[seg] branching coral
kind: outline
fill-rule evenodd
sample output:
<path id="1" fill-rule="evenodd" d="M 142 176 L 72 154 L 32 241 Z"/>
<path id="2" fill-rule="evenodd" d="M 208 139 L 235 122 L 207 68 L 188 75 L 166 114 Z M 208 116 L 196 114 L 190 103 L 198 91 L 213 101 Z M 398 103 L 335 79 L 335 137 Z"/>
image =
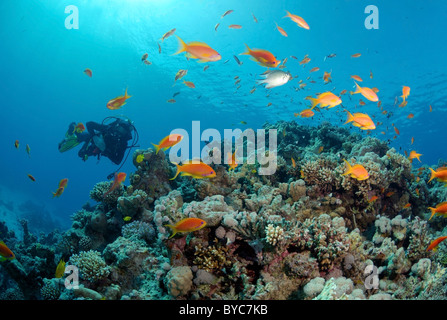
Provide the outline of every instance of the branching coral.
<path id="1" fill-rule="evenodd" d="M 343 219 L 338 217 L 331 219 L 329 215 L 323 214 L 317 218 L 307 219 L 301 224 L 297 228 L 295 237 L 291 239 L 293 244 L 301 248 L 310 250 L 316 257 L 322 270 L 329 270 L 333 265 L 335 259 L 343 256 L 349 249 L 349 237 L 346 236 L 346 229 Z"/>
<path id="2" fill-rule="evenodd" d="M 276 244 L 284 239 L 284 230 L 279 226 L 274 227 L 272 224 L 268 224 L 265 230 L 266 236 L 266 240 L 270 245 L 275 246 Z"/>
<path id="3" fill-rule="evenodd" d="M 88 250 L 90 251 L 82 251 L 78 254 L 75 254 L 71 256 L 68 263 L 76 266 L 79 270 L 80 277 L 85 280 L 92 282 L 96 282 L 101 280 L 105 278 L 109 275 L 110 271 L 104 260 L 98 251 Z"/>
<path id="4" fill-rule="evenodd" d="M 338 184 L 337 182 L 339 178 L 335 170 L 338 165 L 338 163 L 332 161 L 324 158 L 319 158 L 315 160 L 310 160 L 303 163 L 301 168 L 302 172 L 302 177 L 307 185 L 311 187 L 317 193 L 322 194 L 326 194 L 332 192 Z"/>
<path id="5" fill-rule="evenodd" d="M 122 195 L 124 191 L 123 185 L 118 188 L 107 194 L 106 194 L 110 189 L 113 183 L 112 181 L 106 181 L 104 182 L 100 182 L 96 184 L 90 192 L 90 198 L 100 203 L 104 203 L 108 208 L 115 208 L 117 203 L 118 198 Z"/>
<path id="6" fill-rule="evenodd" d="M 203 247 L 200 243 L 195 246 L 194 258 L 193 263 L 199 267 L 197 268 L 210 272 L 220 272 L 223 268 L 231 266 L 232 262 L 228 254 L 228 247 L 220 245 L 219 244 L 206 247 Z"/>

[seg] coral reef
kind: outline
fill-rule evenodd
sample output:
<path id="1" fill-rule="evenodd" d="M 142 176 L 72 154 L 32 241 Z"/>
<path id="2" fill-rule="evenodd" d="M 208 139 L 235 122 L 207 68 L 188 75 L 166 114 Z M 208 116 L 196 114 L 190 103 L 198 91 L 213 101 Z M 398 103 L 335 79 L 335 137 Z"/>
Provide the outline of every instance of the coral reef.
<path id="1" fill-rule="evenodd" d="M 73 214 L 71 228 L 63 232 L 55 230 L 47 234 L 34 235 L 29 229 L 27 220 L 20 220 L 24 235 L 20 240 L 4 224 L 0 224 L 3 239 L 14 252 L 17 259 L 3 262 L 0 268 L 0 284 L 3 299 L 109 299 L 113 300 L 168 299 L 254 299 L 354 300 L 403 299 L 445 299 L 447 256 L 446 246 L 442 243 L 437 252 L 426 250 L 432 240 L 446 233 L 446 221 L 438 216 L 429 221 L 427 207 L 445 200 L 447 192 L 441 184 L 426 185 L 429 178 L 428 170 L 414 169 L 411 162 L 385 142 L 325 123 L 317 127 L 302 126 L 294 122 L 281 121 L 274 124 L 266 124 L 265 129 L 278 129 L 277 171 L 271 176 L 258 174 L 260 164 L 241 164 L 229 172 L 227 165 L 212 165 L 217 174 L 215 179 L 193 179 L 183 176 L 170 181 L 174 169 L 163 152 L 156 153 L 151 149 L 134 151 L 133 160 L 136 171 L 130 174 L 129 185 L 121 187 L 104 197 L 111 185 L 110 181 L 97 183 L 90 192 L 90 198 L 96 201 L 95 206 L 86 206 Z M 62 259 L 79 270 L 79 288 L 73 289 L 65 288 L 64 278 L 55 278 L 56 265 Z M 196 231 L 179 233 L 172 237 L 167 224 L 174 225 L 184 218 L 199 218 L 206 221 L 206 227 Z M 360 181 L 342 173 L 347 169 L 343 158 L 353 164 L 362 164 L 369 173 L 369 179 Z"/>

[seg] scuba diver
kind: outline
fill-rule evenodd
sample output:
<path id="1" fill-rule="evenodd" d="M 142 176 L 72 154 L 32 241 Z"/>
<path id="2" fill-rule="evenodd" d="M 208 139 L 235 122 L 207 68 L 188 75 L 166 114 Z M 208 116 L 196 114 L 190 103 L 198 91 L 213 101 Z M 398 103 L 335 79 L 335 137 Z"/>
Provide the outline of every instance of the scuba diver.
<path id="1" fill-rule="evenodd" d="M 58 148 L 60 152 L 65 152 L 75 147 L 83 142 L 84 144 L 78 152 L 78 156 L 85 162 L 91 156 L 96 156 L 98 160 L 103 156 L 107 157 L 114 163 L 118 165 L 122 162 L 126 150 L 136 146 L 138 138 L 138 133 L 132 122 L 128 119 L 122 119 L 118 117 L 107 117 L 100 123 L 91 121 L 86 123 L 87 131 L 81 122 L 77 126 L 75 122 L 70 124 L 63 141 L 59 143 Z M 132 132 L 135 132 L 133 143 L 129 147 L 127 142 L 132 139 Z M 107 119 L 115 119 L 115 121 L 106 124 Z M 129 154 L 128 152 L 126 159 Z"/>

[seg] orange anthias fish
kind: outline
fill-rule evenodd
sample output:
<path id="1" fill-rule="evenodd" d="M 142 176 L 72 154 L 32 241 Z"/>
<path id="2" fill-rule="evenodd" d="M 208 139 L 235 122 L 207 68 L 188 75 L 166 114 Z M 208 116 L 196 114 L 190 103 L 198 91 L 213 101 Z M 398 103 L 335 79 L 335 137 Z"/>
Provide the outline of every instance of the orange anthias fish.
<path id="1" fill-rule="evenodd" d="M 172 162 L 177 166 L 177 171 L 174 177 L 169 180 L 173 180 L 177 177 L 180 172 L 182 176 L 190 176 L 197 179 L 210 178 L 214 178 L 216 175 L 215 171 L 208 165 L 200 161 L 187 160 L 182 162 L 182 165 L 177 165 L 179 164 Z"/>
<path id="2" fill-rule="evenodd" d="M 111 110 L 114 110 L 119 109 L 124 105 L 126 104 L 126 100 L 133 96 L 128 95 L 127 92 L 127 87 L 124 96 L 119 96 L 111 100 L 107 103 L 107 108 Z"/>
<path id="3" fill-rule="evenodd" d="M 410 92 L 410 87 L 406 86 L 403 86 L 402 91 L 403 94 L 402 94 L 401 98 L 403 98 L 403 101 L 406 101 L 406 98 L 409 96 Z"/>
<path id="4" fill-rule="evenodd" d="M 442 182 L 447 183 L 447 168 L 443 167 L 442 168 L 438 168 L 436 171 L 431 168 L 429 168 L 431 172 L 431 176 L 428 182 L 428 183 L 434 179 L 435 178 Z"/>
<path id="5" fill-rule="evenodd" d="M 110 193 L 116 189 L 121 185 L 121 183 L 125 181 L 126 177 L 126 173 L 122 172 L 118 172 L 120 173 L 115 173 L 114 180 L 112 185 L 110 189 L 105 193 L 103 195 L 104 198 Z"/>
<path id="6" fill-rule="evenodd" d="M 361 93 L 365 98 L 373 102 L 377 102 L 379 99 L 377 95 L 372 89 L 365 87 L 361 87 L 355 82 L 356 87 L 356 91 L 351 94 L 354 94 Z"/>
<path id="7" fill-rule="evenodd" d="M 312 109 L 319 104 L 322 108 L 328 106 L 328 108 L 332 108 L 342 103 L 342 100 L 337 96 L 331 92 L 328 91 L 320 94 L 315 98 L 310 97 L 306 97 L 306 99 L 311 101 L 312 103 L 311 109 Z"/>
<path id="8" fill-rule="evenodd" d="M 399 104 L 399 107 L 405 107 L 407 105 L 408 101 L 404 100 L 404 102 L 403 100 L 401 104 Z"/>
<path id="9" fill-rule="evenodd" d="M 296 118 L 298 115 L 301 116 L 303 118 L 308 118 L 314 116 L 314 111 L 311 109 L 304 109 L 306 110 L 302 110 L 300 113 L 296 113 L 294 114 Z"/>
<path id="10" fill-rule="evenodd" d="M 420 157 L 422 154 L 417 153 L 416 151 L 412 150 L 410 153 L 409 157 L 407 158 L 412 162 L 413 159 L 415 158 L 419 160 L 419 162 L 421 162 Z"/>
<path id="11" fill-rule="evenodd" d="M 84 71 L 84 72 L 87 76 L 92 77 L 92 70 L 88 68 L 87 67 Z"/>
<path id="12" fill-rule="evenodd" d="M 235 11 L 233 10 L 228 10 L 220 17 L 222 18 L 231 13 Z"/>
<path id="13" fill-rule="evenodd" d="M 348 116 L 347 121 L 343 124 L 346 124 L 352 122 L 353 125 L 360 128 L 362 130 L 374 130 L 376 127 L 374 123 L 370 117 L 366 114 L 362 113 L 357 113 L 351 114 L 349 111 L 345 110 L 348 114 Z"/>
<path id="14" fill-rule="evenodd" d="M 431 207 L 427 208 L 431 210 L 431 215 L 429 219 L 430 221 L 434 215 L 435 216 L 437 214 L 441 215 L 445 217 L 447 216 L 447 202 L 442 202 L 438 204 L 437 205 L 435 208 Z"/>
<path id="15" fill-rule="evenodd" d="M 431 250 L 436 251 L 439 244 L 446 239 L 447 239 L 447 236 L 442 236 L 432 241 L 426 250 L 426 251 L 430 251 Z"/>
<path id="16" fill-rule="evenodd" d="M 180 221 L 174 225 L 170 225 L 170 224 L 164 226 L 171 228 L 173 232 L 171 236 L 168 238 L 172 238 L 175 234 L 179 232 L 182 233 L 187 233 L 199 230 L 206 226 L 206 221 L 203 220 L 198 218 L 185 218 Z"/>
<path id="17" fill-rule="evenodd" d="M 379 197 L 375 195 L 368 199 L 368 202 L 371 203 L 375 201 L 376 201 Z"/>
<path id="18" fill-rule="evenodd" d="M 27 175 L 31 181 L 32 180 L 34 183 L 36 181 L 35 177 L 30 174 L 27 174 Z"/>
<path id="19" fill-rule="evenodd" d="M 63 178 L 65 179 L 61 179 L 59 183 L 59 187 L 58 185 L 59 188 L 63 187 L 64 188 L 66 187 L 68 182 L 68 178 Z"/>
<path id="20" fill-rule="evenodd" d="M 193 82 L 189 81 L 187 81 L 183 80 L 183 82 L 187 87 L 191 88 L 195 88 L 195 84 Z"/>
<path id="21" fill-rule="evenodd" d="M 277 60 L 275 56 L 270 52 L 266 50 L 260 49 L 250 49 L 247 44 L 245 44 L 247 51 L 239 55 L 250 55 L 252 60 L 256 61 L 260 65 L 266 67 L 276 67 L 282 62 L 279 60 Z"/>
<path id="22" fill-rule="evenodd" d="M 357 58 L 361 56 L 361 53 L 357 53 L 350 56 L 353 58 Z"/>
<path id="23" fill-rule="evenodd" d="M 365 180 L 369 178 L 369 174 L 365 168 L 362 165 L 358 164 L 351 166 L 347 160 L 343 159 L 347 166 L 347 167 L 346 171 L 341 175 L 346 175 L 350 174 L 352 178 L 354 178 L 360 181 Z"/>
<path id="24" fill-rule="evenodd" d="M 228 26 L 230 29 L 242 29 L 242 26 L 237 24 L 232 24 Z"/>
<path id="25" fill-rule="evenodd" d="M 188 70 L 186 69 L 181 69 L 176 73 L 175 80 L 175 81 L 179 80 L 185 76 L 188 72 Z"/>
<path id="26" fill-rule="evenodd" d="M 60 197 L 64 191 L 65 188 L 64 187 L 60 187 L 54 192 L 52 192 L 53 196 L 53 198 L 56 197 Z"/>
<path id="27" fill-rule="evenodd" d="M 86 128 L 85 127 L 83 123 L 78 123 L 75 127 L 73 131 L 73 133 L 75 132 L 80 133 L 84 132 Z"/>
<path id="28" fill-rule="evenodd" d="M 227 157 L 227 161 L 229 166 L 229 170 L 228 171 L 234 170 L 238 165 L 236 158 L 236 149 L 233 154 L 229 153 L 228 153 Z"/>
<path id="29" fill-rule="evenodd" d="M 159 150 L 161 149 L 164 151 L 175 145 L 180 142 L 183 138 L 183 136 L 179 134 L 170 134 L 162 139 L 159 143 L 158 145 L 152 143 L 156 150 L 156 154 L 158 154 Z"/>
<path id="30" fill-rule="evenodd" d="M 323 77 L 324 83 L 327 83 L 332 82 L 331 77 L 331 72 L 326 72 L 325 70 Z"/>
<path id="31" fill-rule="evenodd" d="M 296 162 L 294 158 L 292 157 L 291 159 L 293 169 L 294 168 L 296 168 Z"/>
<path id="32" fill-rule="evenodd" d="M 310 62 L 312 60 L 306 55 L 299 63 L 300 65 L 304 65 Z"/>
<path id="33" fill-rule="evenodd" d="M 357 75 L 351 75 L 351 79 L 352 78 L 357 81 L 362 82 L 363 82 L 363 79 Z"/>
<path id="34" fill-rule="evenodd" d="M 289 17 L 293 22 L 297 23 L 299 27 L 309 30 L 310 28 L 309 26 L 303 18 L 299 16 L 292 14 L 286 10 L 287 14 L 285 17 Z"/>
<path id="35" fill-rule="evenodd" d="M 179 49 L 172 55 L 176 55 L 183 52 L 186 52 L 186 57 L 192 59 L 198 59 L 198 62 L 212 62 L 216 61 L 221 60 L 221 55 L 215 50 L 205 43 L 196 41 L 186 44 L 181 38 L 176 35 L 176 36 L 179 41 Z"/>
<path id="36" fill-rule="evenodd" d="M 17 150 L 19 147 L 19 140 L 15 140 L 15 141 L 14 145 Z"/>
<path id="37" fill-rule="evenodd" d="M 258 24 L 258 21 L 255 15 L 252 13 L 253 18 L 256 24 L 257 22 Z"/>
<path id="38" fill-rule="evenodd" d="M 0 261 L 11 260 L 15 259 L 15 255 L 14 254 L 7 246 L 4 242 L 0 240 Z"/>
<path id="39" fill-rule="evenodd" d="M 174 28 L 164 34 L 160 40 L 163 42 L 164 40 L 165 39 L 169 37 L 175 33 L 176 29 L 177 28 Z"/>
<path id="40" fill-rule="evenodd" d="M 282 35 L 286 37 L 288 37 L 288 35 L 284 29 L 282 27 L 278 26 L 279 25 L 275 22 L 277 29 L 281 34 Z"/>

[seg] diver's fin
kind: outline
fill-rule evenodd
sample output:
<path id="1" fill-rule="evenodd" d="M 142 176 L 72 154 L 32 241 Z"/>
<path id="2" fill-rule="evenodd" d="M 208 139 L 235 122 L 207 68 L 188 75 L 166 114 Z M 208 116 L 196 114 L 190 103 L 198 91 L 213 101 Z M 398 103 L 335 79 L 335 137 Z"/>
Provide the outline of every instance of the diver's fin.
<path id="1" fill-rule="evenodd" d="M 71 135 L 71 136 L 66 137 L 63 141 L 59 143 L 58 148 L 59 152 L 63 153 L 75 147 L 80 144 L 80 143 L 75 135 Z"/>

